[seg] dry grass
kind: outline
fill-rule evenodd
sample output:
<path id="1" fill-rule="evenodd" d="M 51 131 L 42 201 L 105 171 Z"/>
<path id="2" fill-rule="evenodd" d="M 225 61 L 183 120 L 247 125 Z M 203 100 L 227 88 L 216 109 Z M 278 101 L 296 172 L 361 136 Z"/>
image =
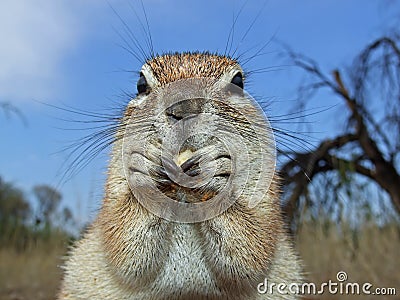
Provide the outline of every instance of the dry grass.
<path id="1" fill-rule="evenodd" d="M 341 295 L 328 295 L 327 293 L 311 299 L 400 299 L 400 261 L 399 257 L 400 241 L 400 231 L 397 225 L 391 225 L 381 229 L 376 226 L 366 226 L 357 234 L 344 225 L 340 234 L 331 224 L 327 226 L 322 224 L 307 224 L 302 225 L 297 238 L 297 247 L 305 264 L 305 268 L 308 275 L 307 280 L 318 284 L 331 280 L 335 281 L 337 272 L 344 271 L 348 274 L 349 278 L 347 282 L 369 282 L 378 287 L 396 287 L 398 296 L 361 296 L 353 297 Z M 28 247 L 26 251 L 18 253 L 12 247 L 0 248 L 0 299 L 12 299 L 16 300 L 35 299 L 54 299 L 62 276 L 59 266 L 62 262 L 62 258 L 66 251 L 66 244 L 60 242 L 44 244 L 33 247 Z"/>
<path id="2" fill-rule="evenodd" d="M 40 245 L 36 247 L 32 247 L 22 252 L 16 252 L 13 247 L 0 248 L 0 299 L 21 300 L 35 299 L 36 300 L 45 300 L 54 299 L 61 279 L 61 271 L 59 267 L 61 263 L 62 256 L 65 255 L 65 247 L 57 246 Z"/>
<path id="3" fill-rule="evenodd" d="M 327 292 L 314 298 L 317 299 L 400 299 L 400 260 L 399 256 L 400 242 L 400 230 L 397 224 L 391 224 L 379 229 L 376 225 L 365 226 L 358 232 L 353 231 L 346 225 L 341 226 L 341 231 L 336 230 L 334 226 L 330 225 L 328 226 L 320 224 L 303 224 L 297 237 L 297 246 L 301 256 L 305 264 L 305 269 L 307 273 L 307 281 L 319 284 L 331 280 L 337 283 L 336 276 L 339 271 L 343 271 L 347 273 L 349 279 L 343 283 L 370 283 L 375 287 L 396 287 L 397 296 L 374 296 L 329 295 Z"/>

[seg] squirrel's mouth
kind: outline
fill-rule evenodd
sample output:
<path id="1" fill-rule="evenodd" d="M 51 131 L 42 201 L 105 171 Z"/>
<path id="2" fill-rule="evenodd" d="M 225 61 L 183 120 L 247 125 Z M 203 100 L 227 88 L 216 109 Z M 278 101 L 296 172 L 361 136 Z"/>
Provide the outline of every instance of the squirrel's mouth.
<path id="1" fill-rule="evenodd" d="M 218 153 L 214 146 L 210 146 L 194 151 L 187 148 L 179 153 L 176 157 L 171 157 L 167 155 L 161 159 L 161 165 L 154 166 L 150 172 L 150 175 L 157 184 L 157 188 L 166 196 L 178 202 L 191 203 L 205 202 L 211 199 L 221 191 L 228 181 L 231 172 L 230 159 L 229 155 Z"/>

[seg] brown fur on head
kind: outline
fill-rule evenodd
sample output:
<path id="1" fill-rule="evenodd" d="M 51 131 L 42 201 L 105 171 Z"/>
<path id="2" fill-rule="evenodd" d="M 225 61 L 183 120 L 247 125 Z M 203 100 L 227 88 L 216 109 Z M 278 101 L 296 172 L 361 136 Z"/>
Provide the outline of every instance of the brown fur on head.
<path id="1" fill-rule="evenodd" d="M 180 79 L 202 77 L 215 78 L 219 78 L 226 73 L 228 69 L 239 64 L 235 61 L 228 57 L 215 54 L 205 53 L 193 53 L 188 52 L 184 53 L 165 54 L 151 59 L 146 63 L 151 69 L 155 77 L 161 86 L 171 82 L 176 81 Z"/>

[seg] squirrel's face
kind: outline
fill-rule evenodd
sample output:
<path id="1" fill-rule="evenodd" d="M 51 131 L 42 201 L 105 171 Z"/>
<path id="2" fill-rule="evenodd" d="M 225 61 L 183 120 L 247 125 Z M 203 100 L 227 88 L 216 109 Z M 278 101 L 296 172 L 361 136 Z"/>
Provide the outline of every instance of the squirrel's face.
<path id="1" fill-rule="evenodd" d="M 224 56 L 196 53 L 185 53 L 159 56 L 149 61 L 142 67 L 137 85 L 138 95 L 129 103 L 124 116 L 126 127 L 123 144 L 124 168 L 127 179 L 136 198 L 147 197 L 150 202 L 159 197 L 180 203 L 204 203 L 215 199 L 219 199 L 216 209 L 226 209 L 237 199 L 242 197 L 247 199 L 261 190 L 257 183 L 261 173 L 267 169 L 271 178 L 274 170 L 274 145 L 271 132 L 262 112 L 255 107 L 249 95 L 244 92 L 244 77 L 242 68 L 236 61 Z M 156 190 L 152 195 L 149 190 Z"/>

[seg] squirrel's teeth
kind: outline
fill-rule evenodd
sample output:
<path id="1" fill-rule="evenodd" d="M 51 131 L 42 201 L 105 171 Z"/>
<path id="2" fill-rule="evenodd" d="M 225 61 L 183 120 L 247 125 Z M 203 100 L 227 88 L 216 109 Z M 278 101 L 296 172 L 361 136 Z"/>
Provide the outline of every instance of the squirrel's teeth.
<path id="1" fill-rule="evenodd" d="M 180 166 L 192 157 L 194 152 L 189 149 L 186 149 L 186 150 L 179 154 L 177 158 L 176 156 L 175 163 L 179 166 Z"/>

